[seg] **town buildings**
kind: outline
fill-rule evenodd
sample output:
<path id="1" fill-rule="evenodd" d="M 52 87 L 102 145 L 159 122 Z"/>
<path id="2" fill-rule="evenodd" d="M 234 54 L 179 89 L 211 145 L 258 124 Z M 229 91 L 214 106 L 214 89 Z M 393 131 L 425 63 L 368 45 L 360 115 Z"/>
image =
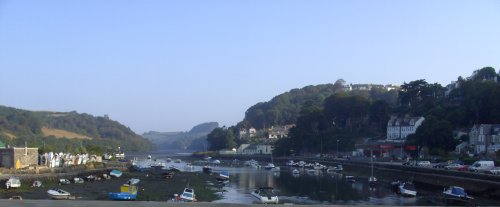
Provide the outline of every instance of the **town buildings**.
<path id="1" fill-rule="evenodd" d="M 480 125 L 476 125 L 472 127 L 469 133 L 469 144 L 474 150 L 474 154 L 493 153 L 500 150 L 500 124 L 482 124 Z"/>
<path id="2" fill-rule="evenodd" d="M 417 129 L 422 123 L 425 119 L 424 117 L 409 117 L 401 118 L 393 117 L 388 121 L 387 128 L 387 141 L 403 142 L 405 141 L 407 136 L 415 133 Z"/>
<path id="3" fill-rule="evenodd" d="M 26 147 L 22 148 L 12 147 L 14 148 L 6 148 L 0 149 L 0 167 L 7 168 L 17 168 L 15 169 L 23 168 L 27 167 L 31 165 L 38 165 L 38 148 L 30 148 Z"/>

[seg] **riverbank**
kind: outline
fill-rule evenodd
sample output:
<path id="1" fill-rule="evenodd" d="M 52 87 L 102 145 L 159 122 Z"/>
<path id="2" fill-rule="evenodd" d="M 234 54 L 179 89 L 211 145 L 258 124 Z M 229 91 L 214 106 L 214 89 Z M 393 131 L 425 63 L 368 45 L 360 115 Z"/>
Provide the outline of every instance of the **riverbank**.
<path id="1" fill-rule="evenodd" d="M 0 188 L 0 198 L 6 199 L 15 196 L 20 196 L 26 199 L 38 199 L 45 200 L 50 198 L 47 195 L 47 190 L 53 188 L 60 188 L 69 192 L 79 200 L 109 200 L 108 195 L 109 192 L 118 192 L 121 185 L 125 183 L 131 178 L 137 178 L 141 180 L 137 186 L 139 190 L 137 198 L 138 201 L 168 201 L 172 199 L 174 194 L 180 194 L 186 186 L 193 188 L 199 201 L 210 202 L 219 198 L 215 184 L 215 175 L 210 175 L 199 172 L 178 172 L 174 174 L 173 178 L 166 179 L 160 174 L 155 174 L 136 172 L 124 172 L 120 178 L 113 178 L 109 180 L 86 182 L 79 184 L 72 183 L 68 185 L 59 185 L 58 179 L 48 178 L 42 178 L 42 187 L 31 187 L 31 180 L 21 179 L 22 183 L 21 188 L 7 190 L 4 188 Z M 90 173 L 86 173 L 77 175 L 79 177 L 84 177 Z"/>

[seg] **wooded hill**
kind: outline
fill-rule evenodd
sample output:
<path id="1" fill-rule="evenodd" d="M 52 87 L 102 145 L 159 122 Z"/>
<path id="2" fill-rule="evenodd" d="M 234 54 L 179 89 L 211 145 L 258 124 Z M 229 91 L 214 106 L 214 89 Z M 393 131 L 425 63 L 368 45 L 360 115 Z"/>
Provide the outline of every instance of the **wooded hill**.
<path id="1" fill-rule="evenodd" d="M 206 135 L 219 126 L 218 122 L 207 122 L 209 123 L 204 123 L 194 126 L 190 131 L 184 132 L 159 132 L 151 131 L 143 134 L 142 136 L 148 139 L 156 145 L 157 149 L 168 150 L 176 149 L 179 150 L 199 151 L 204 150 L 208 147 L 206 141 Z"/>
<path id="2" fill-rule="evenodd" d="M 102 117 L 89 115 L 84 113 L 82 114 L 75 112 L 39 112 L 23 110 L 4 106 L 0 106 L 0 140 L 7 145 L 16 146 L 24 146 L 26 141 L 29 147 L 38 147 L 42 150 L 47 151 L 55 151 L 74 152 L 78 153 L 87 152 L 100 153 L 120 147 L 124 150 L 129 151 L 140 151 L 151 150 L 153 146 L 149 141 L 136 134 L 129 128 L 116 121 L 110 119 L 106 116 Z"/>

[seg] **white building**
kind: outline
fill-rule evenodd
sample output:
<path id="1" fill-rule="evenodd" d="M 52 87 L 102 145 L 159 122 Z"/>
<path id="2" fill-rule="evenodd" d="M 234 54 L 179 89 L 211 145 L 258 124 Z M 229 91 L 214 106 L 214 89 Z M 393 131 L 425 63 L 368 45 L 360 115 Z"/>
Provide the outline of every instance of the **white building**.
<path id="1" fill-rule="evenodd" d="M 500 149 L 500 124 L 481 124 L 480 126 L 476 125 L 472 127 L 469 133 L 469 143 L 474 147 L 476 155 L 477 154 L 488 152 L 495 152 Z"/>
<path id="2" fill-rule="evenodd" d="M 272 152 L 272 147 L 271 145 L 255 144 L 242 144 L 236 151 L 237 154 L 243 155 L 247 155 L 266 154 L 271 154 Z"/>
<path id="3" fill-rule="evenodd" d="M 387 130 L 387 140 L 390 141 L 404 141 L 408 135 L 413 134 L 415 133 L 417 129 L 422 123 L 425 119 L 424 117 L 413 117 L 399 118 L 393 117 L 388 121 Z"/>

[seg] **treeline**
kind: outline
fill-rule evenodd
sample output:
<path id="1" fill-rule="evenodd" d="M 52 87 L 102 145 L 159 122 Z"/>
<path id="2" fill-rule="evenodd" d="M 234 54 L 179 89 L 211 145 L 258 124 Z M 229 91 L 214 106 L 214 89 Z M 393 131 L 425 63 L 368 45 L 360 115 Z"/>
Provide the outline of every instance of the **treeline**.
<path id="1" fill-rule="evenodd" d="M 51 112 L 35 112 L 0 106 L 0 140 L 9 145 L 16 146 L 24 146 L 25 142 L 31 147 L 38 147 L 45 150 L 78 152 L 91 151 L 105 151 L 109 149 L 114 149 L 119 146 L 123 149 L 133 151 L 140 151 L 152 149 L 152 144 L 148 141 L 135 133 L 129 128 L 107 117 L 96 117 L 86 114 L 81 114 L 74 112 L 65 113 Z M 91 140 L 65 139 L 57 138 L 53 136 L 44 136 L 42 132 L 42 127 L 60 129 L 72 132 L 92 138 Z"/>
<path id="2" fill-rule="evenodd" d="M 338 92 L 325 99 L 319 107 L 316 103 L 304 103 L 298 115 L 295 128 L 291 129 L 288 138 L 282 139 L 276 143 L 274 152 L 278 155 L 287 155 L 291 154 L 328 152 L 335 151 L 338 146 L 340 152 L 354 149 L 355 142 L 363 138 L 385 139 L 387 122 L 392 114 L 400 117 L 409 116 L 422 116 L 426 118 L 415 134 L 408 137 L 406 145 L 415 145 L 433 155 L 442 155 L 452 150 L 460 141 L 453 138 L 453 130 L 461 130 L 467 131 L 475 124 L 500 123 L 500 88 L 499 77 L 494 68 L 486 67 L 476 71 L 469 79 L 458 78 L 455 85 L 450 88 L 446 88 L 436 83 L 431 84 L 422 79 L 403 84 L 398 92 L 396 105 L 383 100 L 375 100 L 363 95 Z M 464 141 L 468 137 L 462 137 Z"/>
<path id="3" fill-rule="evenodd" d="M 332 84 L 325 84 L 313 86 L 309 86 L 299 89 L 294 89 L 279 95 L 267 102 L 258 103 L 250 108 L 246 111 L 244 120 L 237 127 L 244 128 L 254 127 L 260 129 L 277 125 L 293 124 L 297 122 L 301 113 L 303 104 L 322 108 L 325 99 L 335 94 L 344 90 L 345 81 L 341 79 Z M 368 91 L 351 91 L 350 94 L 362 96 L 374 101 L 375 100 L 383 100 L 390 104 L 395 104 L 397 100 L 397 91 L 388 91 L 382 87 L 374 87 Z"/>

